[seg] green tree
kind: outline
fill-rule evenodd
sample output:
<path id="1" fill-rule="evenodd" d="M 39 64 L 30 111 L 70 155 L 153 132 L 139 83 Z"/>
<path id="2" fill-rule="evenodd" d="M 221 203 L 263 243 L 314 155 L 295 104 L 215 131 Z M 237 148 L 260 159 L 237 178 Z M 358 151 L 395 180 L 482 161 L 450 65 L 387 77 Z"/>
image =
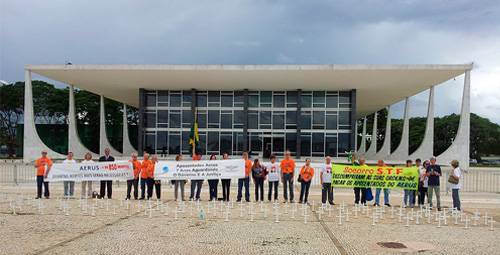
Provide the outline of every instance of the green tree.
<path id="1" fill-rule="evenodd" d="M 24 82 L 18 82 L 14 84 L 5 85 L 0 87 L 0 145 L 6 145 L 9 153 L 9 157 L 12 157 L 15 152 L 17 146 L 19 146 L 17 139 L 17 124 L 22 118 L 23 111 L 24 105 Z"/>

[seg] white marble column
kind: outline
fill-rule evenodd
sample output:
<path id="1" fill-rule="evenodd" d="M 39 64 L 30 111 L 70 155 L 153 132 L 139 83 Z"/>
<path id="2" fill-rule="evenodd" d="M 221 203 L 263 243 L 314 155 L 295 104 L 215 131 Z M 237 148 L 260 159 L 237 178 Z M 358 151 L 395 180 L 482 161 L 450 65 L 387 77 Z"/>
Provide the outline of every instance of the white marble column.
<path id="1" fill-rule="evenodd" d="M 52 159 L 62 159 L 67 157 L 61 154 L 54 151 L 44 144 L 38 135 L 36 130 L 33 103 L 33 98 L 31 78 L 31 71 L 26 69 L 25 74 L 25 85 L 24 108 L 24 123 L 23 146 L 23 163 L 30 163 L 41 157 L 41 152 L 44 150 L 48 152 L 47 156 Z"/>
<path id="2" fill-rule="evenodd" d="M 409 153 L 409 98 L 407 97 L 406 96 L 405 103 L 404 117 L 403 124 L 403 128 L 402 133 L 401 140 L 398 146 L 394 152 L 387 157 L 388 159 L 392 160 L 405 162 L 408 157 Z"/>
<path id="3" fill-rule="evenodd" d="M 470 134 L 470 70 L 467 70 L 465 73 L 462 102 L 460 120 L 459 126 L 456 137 L 451 146 L 447 150 L 437 157 L 437 163 L 444 165 L 450 165 L 451 160 L 455 159 L 459 161 L 461 169 L 468 169 L 469 167 Z"/>
<path id="4" fill-rule="evenodd" d="M 127 157 L 133 153 L 137 153 L 137 149 L 136 151 L 131 144 L 129 136 L 128 126 L 127 107 L 127 106 L 124 102 L 123 107 L 123 154 L 126 158 Z"/>
<path id="5" fill-rule="evenodd" d="M 80 139 L 78 134 L 76 118 L 75 102 L 74 91 L 74 86 L 70 84 L 69 91 L 69 100 L 68 133 L 68 151 L 74 152 L 75 158 L 83 159 L 87 152 L 91 152 L 93 159 L 97 158 L 98 155 L 92 152 L 87 148 L 83 144 Z"/>
<path id="6" fill-rule="evenodd" d="M 362 135 L 361 144 L 359 150 L 357 152 L 359 156 L 361 156 L 365 154 L 366 150 L 366 130 L 367 120 L 366 115 L 363 119 L 363 124 Z"/>
<path id="7" fill-rule="evenodd" d="M 431 86 L 429 92 L 429 96 L 428 109 L 426 127 L 424 136 L 422 142 L 415 152 L 410 155 L 408 159 L 416 160 L 414 159 L 419 158 L 423 161 L 428 159 L 433 156 L 434 131 L 434 86 Z"/>
<path id="8" fill-rule="evenodd" d="M 110 153 L 111 155 L 116 157 L 117 156 L 121 157 L 122 153 L 118 152 L 115 148 L 112 147 L 108 140 L 106 131 L 105 112 L 104 97 L 105 96 L 101 95 L 100 104 L 100 155 L 104 155 L 104 151 L 106 147 L 110 149 Z"/>
<path id="9" fill-rule="evenodd" d="M 391 106 L 388 106 L 388 111 L 386 124 L 386 128 L 384 142 L 380 150 L 378 151 L 374 157 L 376 159 L 380 158 L 384 159 L 388 157 L 390 155 L 391 145 Z"/>
<path id="10" fill-rule="evenodd" d="M 364 155 L 365 158 L 368 159 L 373 159 L 373 158 L 377 151 L 377 118 L 378 112 L 375 112 L 374 114 L 374 118 L 372 136 L 372 140 L 369 148 Z"/>

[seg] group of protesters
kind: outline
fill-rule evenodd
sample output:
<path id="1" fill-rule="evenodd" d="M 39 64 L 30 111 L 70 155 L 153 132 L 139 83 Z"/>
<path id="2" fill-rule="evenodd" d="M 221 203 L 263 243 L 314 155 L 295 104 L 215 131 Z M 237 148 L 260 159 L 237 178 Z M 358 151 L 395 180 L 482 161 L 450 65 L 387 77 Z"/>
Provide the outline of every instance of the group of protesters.
<path id="1" fill-rule="evenodd" d="M 270 163 L 264 165 L 257 157 L 252 161 L 248 159 L 248 153 L 241 154 L 245 165 L 245 177 L 238 179 L 238 186 L 237 203 L 243 199 L 243 188 L 245 188 L 244 200 L 250 202 L 249 182 L 251 177 L 255 187 L 255 201 L 264 201 L 264 181 L 268 181 L 268 191 L 267 202 L 273 201 L 278 202 L 278 188 L 280 180 L 283 185 L 283 193 L 284 203 L 295 203 L 293 188 L 296 164 L 294 160 L 290 158 L 291 152 L 286 150 L 284 159 L 278 164 L 275 155 L 270 155 Z M 408 207 L 414 207 L 418 197 L 418 205 L 423 207 L 427 196 L 429 208 L 433 207 L 433 195 L 436 194 L 437 210 L 441 211 L 440 187 L 441 167 L 436 164 L 436 158 L 432 157 L 422 163 L 421 159 L 417 158 L 415 162 L 418 173 L 418 190 L 410 189 L 404 191 L 404 205 Z M 156 198 L 161 199 L 161 181 L 154 178 L 154 168 L 159 159 L 155 156 L 151 157 L 148 153 L 144 153 L 142 162 L 138 160 L 138 154 L 132 153 L 130 162 L 132 163 L 134 178 L 127 181 L 127 191 L 126 199 L 131 199 L 131 192 L 134 187 L 133 195 L 135 200 L 151 199 L 153 195 L 153 187 L 156 192 Z M 47 157 L 47 151 L 42 151 L 42 157 L 37 160 L 35 166 L 37 170 L 37 199 L 42 197 L 42 184 L 45 188 L 44 197 L 50 198 L 49 183 L 44 181 L 50 171 L 53 162 Z M 321 168 L 320 177 L 322 188 L 322 204 L 328 203 L 333 205 L 332 167 L 331 158 L 327 156 Z M 308 203 L 309 191 L 314 173 L 310 158 L 307 158 L 304 165 L 300 169 L 297 180 L 301 186 L 300 197 L 298 203 Z M 112 180 L 100 180 L 100 193 L 94 195 L 92 191 L 92 181 L 82 181 L 82 198 L 97 196 L 104 199 L 107 190 L 107 198 L 112 199 Z M 453 160 L 451 164 L 453 168 L 450 175 L 458 181 L 449 184 L 452 190 L 453 207 L 460 211 L 460 201 L 458 191 L 461 185 L 461 172 L 458 160 Z M 184 189 L 187 180 L 173 180 L 175 200 L 186 201 Z M 192 179 L 190 200 L 199 200 L 204 179 Z M 354 187 L 355 204 L 366 204 L 367 198 L 367 190 L 371 187 Z M 218 200 L 218 179 L 208 179 L 210 193 L 209 200 Z M 74 198 L 74 181 L 64 181 L 64 198 Z M 231 179 L 222 179 L 223 201 L 229 201 Z M 351 158 L 351 163 L 358 166 L 367 167 L 363 156 L 356 161 L 356 152 Z M 99 158 L 99 162 L 116 160 L 110 154 L 110 150 L 106 147 L 105 154 Z M 382 188 L 376 188 L 374 207 L 379 205 Z M 69 152 L 67 158 L 62 164 L 76 164 L 73 153 Z M 384 204 L 389 207 L 389 189 L 384 187 Z M 202 160 L 202 154 L 193 150 L 193 161 Z M 83 163 L 93 163 L 90 151 L 85 156 Z M 383 159 L 379 159 L 377 167 L 387 167 Z M 407 160 L 407 167 L 413 167 L 413 160 Z M 175 161 L 182 161 L 182 155 L 177 155 Z M 216 155 L 211 155 L 209 160 L 216 160 Z M 228 155 L 224 152 L 223 159 L 228 159 Z M 141 189 L 141 197 L 138 190 L 139 182 Z M 178 192 L 179 188 L 181 193 L 179 199 Z"/>
<path id="2" fill-rule="evenodd" d="M 405 207 L 414 208 L 417 201 L 420 207 L 425 207 L 425 198 L 427 196 L 428 206 L 431 210 L 433 207 L 433 195 L 436 194 L 437 210 L 441 212 L 440 183 L 440 178 L 443 173 L 440 165 L 436 164 L 436 157 L 433 156 L 428 160 L 423 161 L 419 157 L 415 161 L 415 166 L 418 172 L 418 189 L 405 189 L 403 201 Z M 453 207 L 460 212 L 460 201 L 458 192 L 461 187 L 461 173 L 458 160 L 454 160 L 450 163 L 453 169 L 450 172 L 449 184 L 452 191 Z M 367 198 L 367 190 L 371 187 L 354 187 L 355 199 L 355 204 L 366 204 Z M 356 153 L 352 154 L 351 161 L 352 164 L 359 166 L 368 167 L 365 163 L 365 159 L 362 157 L 355 161 Z M 374 206 L 379 206 L 380 196 L 382 188 L 376 188 L 375 199 Z M 387 206 L 391 206 L 389 202 L 389 188 L 384 188 L 384 204 Z M 385 164 L 383 159 L 378 159 L 377 167 L 389 167 Z M 413 167 L 413 161 L 409 158 L 406 162 L 406 167 Z M 416 200 L 418 193 L 418 201 Z"/>

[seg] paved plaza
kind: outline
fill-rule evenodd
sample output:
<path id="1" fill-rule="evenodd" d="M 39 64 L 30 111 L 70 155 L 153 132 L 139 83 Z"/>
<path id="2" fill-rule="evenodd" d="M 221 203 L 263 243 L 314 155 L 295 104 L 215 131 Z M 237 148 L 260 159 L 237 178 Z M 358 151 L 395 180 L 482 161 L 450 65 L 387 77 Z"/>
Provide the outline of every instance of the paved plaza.
<path id="1" fill-rule="evenodd" d="M 451 204 L 451 195 L 442 194 L 441 198 L 444 208 L 442 212 L 430 211 L 400 207 L 403 200 L 403 191 L 391 191 L 391 207 L 372 207 L 373 201 L 369 202 L 368 207 L 357 207 L 353 205 L 354 196 L 351 188 L 335 189 L 335 206 L 318 205 L 321 201 L 321 187 L 311 187 L 310 205 L 259 202 L 251 203 L 235 203 L 208 202 L 208 185 L 204 185 L 201 202 L 173 202 L 173 188 L 164 183 L 161 201 L 125 201 L 125 184 L 113 188 L 113 200 L 82 200 L 78 198 L 62 200 L 62 184 L 51 184 L 51 199 L 34 200 L 36 189 L 34 184 L 0 186 L 0 254 L 269 254 L 388 254 L 387 250 L 399 252 L 423 250 L 423 254 L 500 254 L 500 211 L 500 193 L 461 193 L 462 213 L 447 213 Z M 396 242 L 400 248 L 383 248 L 382 242 Z M 236 189 L 232 186 L 231 197 L 236 198 Z M 203 210 L 203 219 L 200 219 L 200 210 Z M 254 199 L 253 186 L 250 199 Z M 296 200 L 300 192 L 296 189 Z M 74 194 L 80 194 L 78 187 Z"/>

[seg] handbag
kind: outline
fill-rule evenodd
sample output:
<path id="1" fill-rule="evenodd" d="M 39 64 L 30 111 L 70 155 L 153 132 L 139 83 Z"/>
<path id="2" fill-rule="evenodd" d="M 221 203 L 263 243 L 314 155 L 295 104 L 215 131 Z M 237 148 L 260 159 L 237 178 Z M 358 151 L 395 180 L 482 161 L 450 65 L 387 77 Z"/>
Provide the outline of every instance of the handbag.
<path id="1" fill-rule="evenodd" d="M 448 181 L 450 183 L 454 184 L 458 184 L 459 182 L 459 180 L 454 177 L 455 176 L 450 175 Z"/>
<path id="2" fill-rule="evenodd" d="M 366 193 L 366 201 L 369 201 L 373 200 L 373 196 L 371 188 L 367 188 Z"/>
<path id="3" fill-rule="evenodd" d="M 297 181 L 300 182 L 304 181 L 303 180 L 303 178 L 301 174 L 299 174 Z"/>

